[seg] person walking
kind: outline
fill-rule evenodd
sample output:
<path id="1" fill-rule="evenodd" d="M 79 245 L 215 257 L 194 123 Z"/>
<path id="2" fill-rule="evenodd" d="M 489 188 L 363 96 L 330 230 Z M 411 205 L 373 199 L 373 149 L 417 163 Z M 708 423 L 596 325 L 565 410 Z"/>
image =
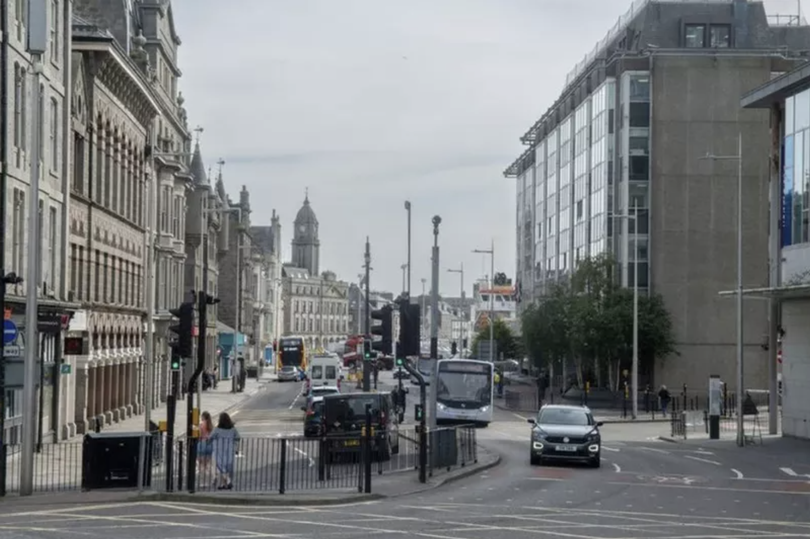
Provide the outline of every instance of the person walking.
<path id="1" fill-rule="evenodd" d="M 658 395 L 659 399 L 660 399 L 662 415 L 666 417 L 669 404 L 671 400 L 671 396 L 670 393 L 665 385 L 661 385 Z"/>
<path id="2" fill-rule="evenodd" d="M 217 471 L 217 480 L 216 482 L 218 490 L 232 490 L 235 459 L 237 451 L 237 445 L 241 439 L 233 421 L 227 413 L 223 412 L 219 415 L 218 424 L 209 437 L 209 441 L 213 444 L 213 453 Z"/>
<path id="3" fill-rule="evenodd" d="M 199 433 L 200 433 L 197 452 L 198 458 L 198 473 L 201 485 L 209 481 L 215 481 L 213 470 L 213 446 L 210 440 L 210 437 L 214 430 L 212 419 L 209 412 L 205 411 L 201 414 L 201 421 L 199 427 Z"/>

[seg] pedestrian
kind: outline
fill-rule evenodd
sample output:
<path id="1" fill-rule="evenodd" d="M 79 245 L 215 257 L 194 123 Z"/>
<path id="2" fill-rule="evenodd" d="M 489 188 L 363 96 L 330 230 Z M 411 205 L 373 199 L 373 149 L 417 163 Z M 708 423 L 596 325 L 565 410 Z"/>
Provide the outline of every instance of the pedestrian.
<path id="1" fill-rule="evenodd" d="M 209 412 L 204 411 L 201 416 L 201 421 L 199 427 L 199 433 L 200 433 L 197 452 L 198 458 L 198 472 L 200 479 L 200 484 L 211 481 L 216 485 L 213 470 L 213 446 L 210 440 L 210 437 L 214 430 L 212 419 Z"/>
<path id="2" fill-rule="evenodd" d="M 217 472 L 217 486 L 218 490 L 232 490 L 235 460 L 237 450 L 237 446 L 241 438 L 230 415 L 222 411 L 219 417 L 217 426 L 210 435 L 209 440 L 213 445 L 213 453 L 216 464 Z"/>
<path id="3" fill-rule="evenodd" d="M 668 406 L 671 400 L 671 396 L 666 386 L 665 385 L 661 385 L 658 395 L 659 399 L 660 399 L 662 415 L 665 417 L 667 413 Z"/>

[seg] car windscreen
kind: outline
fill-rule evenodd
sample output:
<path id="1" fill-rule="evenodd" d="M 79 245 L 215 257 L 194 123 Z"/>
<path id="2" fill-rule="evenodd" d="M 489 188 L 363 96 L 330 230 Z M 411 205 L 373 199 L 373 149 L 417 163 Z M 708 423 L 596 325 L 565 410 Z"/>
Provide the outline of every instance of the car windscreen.
<path id="1" fill-rule="evenodd" d="M 288 373 L 294 373 L 296 370 L 297 369 L 293 366 L 284 366 L 283 368 L 282 366 L 281 372 Z"/>
<path id="2" fill-rule="evenodd" d="M 329 426 L 335 423 L 352 423 L 365 420 L 366 414 L 366 405 L 371 405 L 372 410 L 376 412 L 372 420 L 376 419 L 378 415 L 380 406 L 378 397 L 371 395 L 363 395 L 359 396 L 345 396 L 328 398 L 325 402 L 326 416 L 326 421 Z"/>
<path id="3" fill-rule="evenodd" d="M 585 426 L 593 424 L 589 415 L 585 410 L 558 408 L 548 408 L 539 412 L 537 423 L 549 425 L 568 425 Z"/>

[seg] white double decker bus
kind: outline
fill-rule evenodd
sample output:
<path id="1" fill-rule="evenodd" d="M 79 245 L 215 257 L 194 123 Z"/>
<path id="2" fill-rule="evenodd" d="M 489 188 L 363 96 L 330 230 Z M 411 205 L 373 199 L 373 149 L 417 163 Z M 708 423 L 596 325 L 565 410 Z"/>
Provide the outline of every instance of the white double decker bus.
<path id="1" fill-rule="evenodd" d="M 494 367 L 490 362 L 465 359 L 442 359 L 437 362 L 437 373 L 435 385 L 437 409 L 435 413 L 437 424 L 444 423 L 473 423 L 486 427 L 492 420 Z"/>

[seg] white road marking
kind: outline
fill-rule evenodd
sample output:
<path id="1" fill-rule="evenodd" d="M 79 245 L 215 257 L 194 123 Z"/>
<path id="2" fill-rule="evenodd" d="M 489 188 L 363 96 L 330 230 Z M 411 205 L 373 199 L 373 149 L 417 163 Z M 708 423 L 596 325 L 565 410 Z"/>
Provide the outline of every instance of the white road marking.
<path id="1" fill-rule="evenodd" d="M 314 459 L 310 457 L 307 453 L 297 448 L 293 448 L 295 452 L 303 456 L 309 460 L 309 467 L 314 467 L 315 463 Z"/>
<path id="2" fill-rule="evenodd" d="M 614 448 L 606 446 L 603 445 L 602 448 L 604 450 L 615 452 L 619 452 L 620 451 L 618 448 Z"/>
<path id="3" fill-rule="evenodd" d="M 292 410 L 299 398 L 303 395 L 305 387 L 303 383 L 299 392 L 293 400 L 290 405 L 288 409 Z"/>
<path id="4" fill-rule="evenodd" d="M 721 463 L 713 460 L 707 459 L 702 458 L 689 455 L 685 455 L 684 458 L 686 458 L 697 461 L 711 464 L 719 466 L 721 465 Z"/>
<path id="5" fill-rule="evenodd" d="M 692 451 L 697 454 L 710 455 L 714 455 L 714 453 L 713 452 L 700 449 L 701 450 Z"/>
<path id="6" fill-rule="evenodd" d="M 735 473 L 736 477 L 736 479 L 743 479 L 744 477 L 744 475 L 739 470 L 735 469 L 731 469 L 731 471 Z"/>
<path id="7" fill-rule="evenodd" d="M 615 463 L 612 463 L 612 464 L 614 468 L 616 473 L 621 473 L 621 469 L 619 465 Z"/>
<path id="8" fill-rule="evenodd" d="M 644 450 L 657 452 L 665 454 L 670 454 L 670 452 L 662 449 L 646 447 L 641 445 L 640 449 Z"/>
<path id="9" fill-rule="evenodd" d="M 810 478 L 810 474 L 799 474 L 792 469 L 784 467 L 779 469 L 786 474 L 792 477 L 797 477 Z"/>

